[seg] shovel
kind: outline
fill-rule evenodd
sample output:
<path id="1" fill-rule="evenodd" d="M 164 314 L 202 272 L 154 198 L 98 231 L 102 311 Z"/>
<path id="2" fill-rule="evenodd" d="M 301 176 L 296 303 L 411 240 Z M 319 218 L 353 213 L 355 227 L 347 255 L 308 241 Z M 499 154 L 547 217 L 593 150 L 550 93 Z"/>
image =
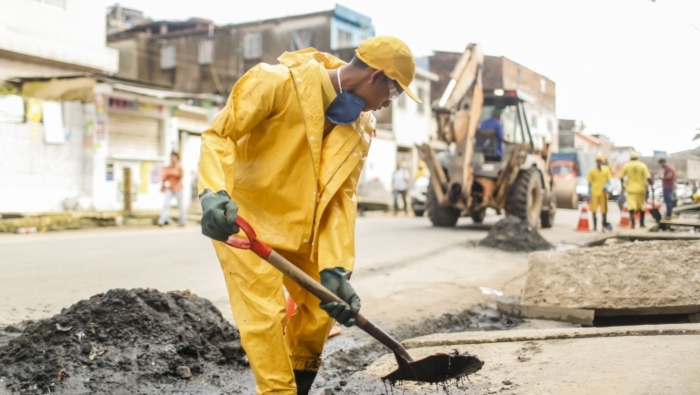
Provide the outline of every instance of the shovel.
<path id="1" fill-rule="evenodd" d="M 483 362 L 473 355 L 467 353 L 461 354 L 457 353 L 447 354 L 440 353 L 415 361 L 401 344 L 362 315 L 358 313 L 354 315 L 358 327 L 391 350 L 394 354 L 399 368 L 381 379 L 388 381 L 392 384 L 403 381 L 415 381 L 433 383 L 443 382 L 452 379 L 458 379 L 481 369 Z M 231 236 L 225 243 L 239 249 L 248 249 L 252 251 L 309 292 L 325 303 L 333 302 L 347 304 L 297 267 L 258 239 L 254 230 L 244 219 L 238 216 L 235 223 L 246 233 L 247 239 Z"/>

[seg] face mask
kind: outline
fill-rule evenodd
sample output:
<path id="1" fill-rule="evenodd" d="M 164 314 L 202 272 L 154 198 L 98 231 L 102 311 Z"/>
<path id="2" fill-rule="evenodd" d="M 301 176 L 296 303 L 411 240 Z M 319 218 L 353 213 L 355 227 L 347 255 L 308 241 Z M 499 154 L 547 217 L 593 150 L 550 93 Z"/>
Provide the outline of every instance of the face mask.
<path id="1" fill-rule="evenodd" d="M 343 89 L 340 80 L 340 69 L 338 69 L 337 75 L 339 88 L 339 92 L 326 111 L 325 116 L 331 122 L 338 125 L 346 125 L 356 121 L 365 105 L 365 101 L 361 98 Z"/>

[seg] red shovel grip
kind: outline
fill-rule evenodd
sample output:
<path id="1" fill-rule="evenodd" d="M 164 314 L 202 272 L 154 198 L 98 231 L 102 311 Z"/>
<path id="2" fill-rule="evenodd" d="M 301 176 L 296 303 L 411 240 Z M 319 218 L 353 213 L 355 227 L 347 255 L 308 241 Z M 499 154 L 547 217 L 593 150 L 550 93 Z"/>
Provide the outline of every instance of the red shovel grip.
<path id="1" fill-rule="evenodd" d="M 227 244 L 240 249 L 248 249 L 256 253 L 257 255 L 266 260 L 270 256 L 272 249 L 259 240 L 258 240 L 255 232 L 251 225 L 241 217 L 237 216 L 235 223 L 241 228 L 248 238 L 242 238 L 231 235 L 225 242 Z"/>

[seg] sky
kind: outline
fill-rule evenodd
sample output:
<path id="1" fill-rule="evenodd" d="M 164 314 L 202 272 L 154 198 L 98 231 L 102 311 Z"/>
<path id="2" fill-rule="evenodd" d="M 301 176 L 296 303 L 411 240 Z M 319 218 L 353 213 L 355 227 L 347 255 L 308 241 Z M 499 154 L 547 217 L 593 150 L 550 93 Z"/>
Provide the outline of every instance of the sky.
<path id="1" fill-rule="evenodd" d="M 430 55 L 433 50 L 462 52 L 469 42 L 479 42 L 487 55 L 505 56 L 553 80 L 556 84 L 557 117 L 581 120 L 586 126 L 585 133 L 607 135 L 619 146 L 632 146 L 647 156 L 654 150 L 675 152 L 700 146 L 700 141 L 691 141 L 700 127 L 700 0 L 437 0 L 423 1 L 389 0 L 276 0 L 258 0 L 247 2 L 236 0 L 199 0 L 195 2 L 164 0 L 120 0 L 122 6 L 142 10 L 147 17 L 157 20 L 180 20 L 196 17 L 209 19 L 219 24 L 265 19 L 332 9 L 336 2 L 371 17 L 377 34 L 396 36 L 406 42 L 416 56 Z"/>

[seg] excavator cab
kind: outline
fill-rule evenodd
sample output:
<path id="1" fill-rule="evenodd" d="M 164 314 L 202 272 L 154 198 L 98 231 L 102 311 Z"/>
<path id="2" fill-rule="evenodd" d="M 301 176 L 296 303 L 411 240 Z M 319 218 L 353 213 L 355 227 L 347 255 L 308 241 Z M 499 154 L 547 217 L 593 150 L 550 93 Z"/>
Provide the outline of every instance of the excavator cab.
<path id="1" fill-rule="evenodd" d="M 479 125 L 491 117 L 494 109 L 502 110 L 500 121 L 503 127 L 505 142 L 499 142 L 496 130 L 478 128 L 475 133 L 474 142 L 474 151 L 471 161 L 471 165 L 475 177 L 497 178 L 512 151 L 518 145 L 524 143 L 532 144 L 532 140 L 522 99 L 519 99 L 516 91 L 500 91 L 484 91 L 484 103 L 479 121 Z M 500 143 L 501 147 L 500 156 L 497 148 Z"/>

